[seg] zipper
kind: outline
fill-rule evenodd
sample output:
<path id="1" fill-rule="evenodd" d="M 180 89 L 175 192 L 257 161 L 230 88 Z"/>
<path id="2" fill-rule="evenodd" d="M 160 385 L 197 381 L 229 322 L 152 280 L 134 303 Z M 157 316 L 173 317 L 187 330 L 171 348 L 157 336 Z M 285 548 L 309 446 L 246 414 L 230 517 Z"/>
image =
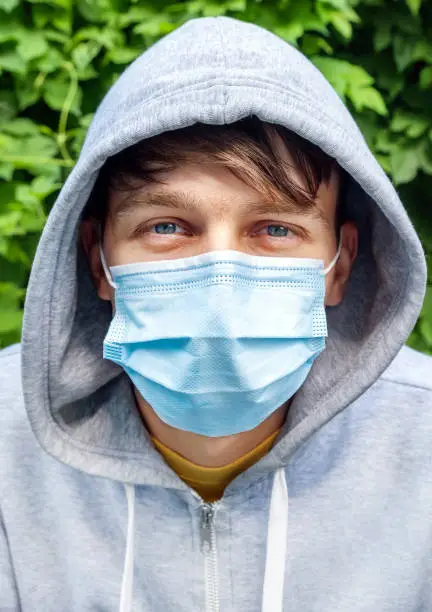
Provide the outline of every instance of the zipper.
<path id="1" fill-rule="evenodd" d="M 206 612 L 219 612 L 219 592 L 217 560 L 216 537 L 215 524 L 214 526 L 216 503 L 205 503 L 200 508 L 201 515 L 200 523 L 201 546 L 204 556 L 205 580 L 206 602 Z"/>

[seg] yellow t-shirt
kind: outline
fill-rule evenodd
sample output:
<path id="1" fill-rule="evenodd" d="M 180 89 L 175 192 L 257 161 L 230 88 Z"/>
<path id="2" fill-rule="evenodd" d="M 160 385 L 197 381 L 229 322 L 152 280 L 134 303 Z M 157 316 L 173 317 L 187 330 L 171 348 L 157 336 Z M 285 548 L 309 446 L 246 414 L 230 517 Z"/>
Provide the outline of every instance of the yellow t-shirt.
<path id="1" fill-rule="evenodd" d="M 246 470 L 268 453 L 272 446 L 280 430 L 278 430 L 262 442 L 255 448 L 233 462 L 227 465 L 220 467 L 206 467 L 200 466 L 188 460 L 174 451 L 168 448 L 155 438 L 151 437 L 156 448 L 162 455 L 167 464 L 176 472 L 178 476 L 192 488 L 207 502 L 213 502 L 222 497 L 224 490 L 232 480 L 242 472 Z"/>

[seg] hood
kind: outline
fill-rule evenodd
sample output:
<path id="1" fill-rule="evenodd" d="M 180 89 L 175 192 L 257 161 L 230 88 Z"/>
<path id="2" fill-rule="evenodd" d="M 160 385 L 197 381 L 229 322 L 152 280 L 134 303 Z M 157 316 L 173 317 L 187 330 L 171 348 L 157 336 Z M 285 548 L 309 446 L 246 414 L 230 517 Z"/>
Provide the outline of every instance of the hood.
<path id="1" fill-rule="evenodd" d="M 318 357 L 306 382 L 293 399 L 287 420 L 273 451 L 230 485 L 229 492 L 264 473 L 287 464 L 294 451 L 312 434 L 369 388 L 393 359 L 412 330 L 420 310 L 425 290 L 426 266 L 421 244 L 391 183 L 371 153 L 346 107 L 324 77 L 301 53 L 276 36 L 257 26 L 224 17 L 191 20 L 152 46 L 127 69 L 104 98 L 89 129 L 79 160 L 68 178 L 52 210 L 40 240 L 31 273 L 25 307 L 22 343 L 22 372 L 25 403 L 32 430 L 43 449 L 58 460 L 87 473 L 123 482 L 185 488 L 156 452 L 137 412 L 128 378 L 118 366 L 102 358 L 103 343 L 111 318 L 111 306 L 97 297 L 78 238 L 79 219 L 102 165 L 108 157 L 146 138 L 199 122 L 221 126 L 254 114 L 263 121 L 280 124 L 312 142 L 338 161 L 351 177 L 347 192 L 348 203 L 360 231 L 360 250 L 343 304 L 328 311 L 329 336 L 326 350 Z"/>

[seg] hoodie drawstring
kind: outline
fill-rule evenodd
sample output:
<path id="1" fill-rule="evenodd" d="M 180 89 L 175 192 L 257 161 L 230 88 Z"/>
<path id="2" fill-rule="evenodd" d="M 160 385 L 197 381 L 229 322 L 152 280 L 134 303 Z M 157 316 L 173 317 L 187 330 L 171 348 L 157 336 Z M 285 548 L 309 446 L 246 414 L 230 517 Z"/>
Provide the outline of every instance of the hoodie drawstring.
<path id="1" fill-rule="evenodd" d="M 124 566 L 119 612 L 132 612 L 134 560 L 134 537 L 135 497 L 135 487 L 132 485 L 124 483 L 126 493 L 128 509 L 127 541 Z"/>
<path id="2" fill-rule="evenodd" d="M 280 468 L 275 472 L 270 503 L 264 580 L 262 607 L 262 612 L 283 612 L 283 595 L 287 548 L 288 526 L 288 492 L 284 468 Z M 127 540 L 119 612 L 132 612 L 133 587 L 134 548 L 135 489 L 133 485 L 124 483 L 127 499 L 128 517 Z"/>
<path id="3" fill-rule="evenodd" d="M 284 468 L 279 468 L 276 472 L 274 476 L 270 506 L 268 528 L 266 557 L 264 579 L 262 606 L 262 612 L 283 612 L 284 581 L 287 551 L 288 525 L 288 492 Z"/>

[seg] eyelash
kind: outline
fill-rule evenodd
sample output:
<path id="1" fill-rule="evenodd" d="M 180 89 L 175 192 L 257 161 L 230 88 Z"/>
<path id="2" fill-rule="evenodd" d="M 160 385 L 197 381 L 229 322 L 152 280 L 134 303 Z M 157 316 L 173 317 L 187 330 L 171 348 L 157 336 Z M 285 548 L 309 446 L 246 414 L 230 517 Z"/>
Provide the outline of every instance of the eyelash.
<path id="1" fill-rule="evenodd" d="M 170 234 L 158 233 L 152 230 L 158 225 L 167 224 L 172 224 L 185 230 L 181 235 L 193 235 L 194 231 L 186 231 L 182 221 L 173 219 L 166 219 L 155 222 L 146 222 L 138 225 L 133 232 L 133 237 L 136 238 L 148 233 L 160 236 L 171 236 L 176 235 L 177 232 Z M 296 226 L 289 225 L 281 222 L 261 222 L 260 227 L 253 232 L 253 235 L 261 235 L 258 233 L 269 227 L 280 227 L 285 229 L 296 237 L 301 237 L 306 235 L 306 231 Z M 283 238 L 289 238 L 289 236 L 284 236 L 278 237 L 267 234 L 267 237 L 279 240 Z"/>
<path id="2" fill-rule="evenodd" d="M 265 222 L 259 229 L 254 232 L 255 235 L 259 235 L 259 233 L 267 228 L 271 227 L 282 228 L 286 230 L 291 234 L 295 236 L 299 236 L 300 232 L 298 229 L 293 229 L 293 227 L 283 223 L 274 222 L 268 223 L 270 222 Z M 290 236 L 272 236 L 269 234 L 265 235 L 269 238 L 280 239 L 284 238 L 288 238 Z M 261 234 L 264 235 L 266 234 Z"/>

